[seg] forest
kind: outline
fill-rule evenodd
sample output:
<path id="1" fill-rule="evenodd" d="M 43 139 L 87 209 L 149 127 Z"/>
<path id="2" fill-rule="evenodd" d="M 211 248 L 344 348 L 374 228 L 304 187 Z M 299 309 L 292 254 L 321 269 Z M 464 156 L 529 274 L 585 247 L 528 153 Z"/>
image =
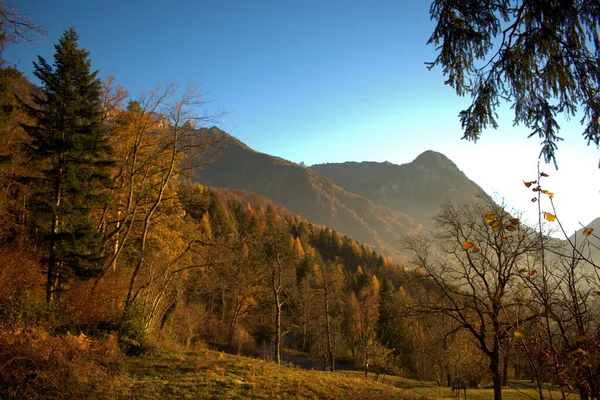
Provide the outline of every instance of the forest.
<path id="1" fill-rule="evenodd" d="M 536 229 L 523 225 L 515 212 L 484 198 L 479 204 L 445 204 L 436 218 L 436 230 L 407 237 L 399 246 L 410 262 L 400 265 L 351 238 L 308 221 L 261 196 L 239 190 L 216 189 L 195 183 L 194 171 L 217 161 L 226 144 L 210 125 L 217 116 L 201 114 L 202 94 L 197 87 L 165 83 L 133 99 L 112 75 L 101 80 L 94 71 L 88 51 L 79 47 L 77 31 L 70 27 L 57 42 L 53 61 L 40 58 L 33 69 L 42 86 L 31 84 L 18 69 L 2 62 L 0 72 L 0 381 L 0 398 L 77 398 L 92 381 L 105 379 L 124 357 L 135 357 L 168 345 L 186 349 L 213 348 L 227 353 L 266 358 L 277 364 L 306 358 L 325 370 L 356 369 L 368 374 L 398 375 L 449 386 L 458 381 L 473 388 L 492 384 L 497 399 L 510 380 L 531 380 L 542 398 L 548 395 L 547 383 L 554 385 L 564 399 L 572 392 L 591 399 L 600 397 L 600 270 L 589 252 L 598 238 L 592 228 L 583 229 L 578 242 L 561 243 L 546 236 L 542 222 Z M 554 195 L 544 187 L 545 172 L 524 185 L 539 202 Z M 1 49 L 7 42 L 6 30 L 0 37 Z M 549 224 L 557 216 L 545 212 Z"/>

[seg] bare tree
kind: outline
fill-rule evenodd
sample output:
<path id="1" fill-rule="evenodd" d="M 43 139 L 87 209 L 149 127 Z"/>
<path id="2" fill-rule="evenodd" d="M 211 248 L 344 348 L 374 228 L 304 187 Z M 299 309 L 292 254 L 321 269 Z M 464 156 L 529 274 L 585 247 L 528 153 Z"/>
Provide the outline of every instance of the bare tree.
<path id="1" fill-rule="evenodd" d="M 413 264 L 422 272 L 424 282 L 431 287 L 431 294 L 417 299 L 412 311 L 418 313 L 443 314 L 456 321 L 454 331 L 465 330 L 471 334 L 481 350 L 489 358 L 489 370 L 493 379 L 495 400 L 502 399 L 501 354 L 515 326 L 525 320 L 533 318 L 534 314 L 525 307 L 525 299 L 520 291 L 522 274 L 535 274 L 534 263 L 540 249 L 539 237 L 521 225 L 519 220 L 510 216 L 504 208 L 490 202 L 486 204 L 487 212 L 477 205 L 468 205 L 457 207 L 449 203 L 443 206 L 442 211 L 435 219 L 439 229 L 432 238 L 414 237 L 406 239 L 406 247 L 414 255 Z"/>
<path id="2" fill-rule="evenodd" d="M 281 361 L 282 315 L 283 306 L 287 304 L 291 298 L 290 293 L 295 276 L 294 272 L 300 256 L 294 252 L 292 237 L 286 230 L 279 216 L 275 215 L 273 210 L 270 205 L 266 211 L 266 225 L 263 239 L 262 252 L 267 269 L 269 272 L 269 281 L 273 296 L 273 303 L 275 308 L 274 331 L 275 329 L 273 359 L 278 365 Z"/>
<path id="3" fill-rule="evenodd" d="M 46 36 L 46 31 L 40 26 L 30 21 L 26 15 L 16 8 L 8 4 L 4 0 L 0 0 L 0 68 L 4 63 L 2 58 L 2 54 L 7 44 L 12 43 L 17 43 L 22 41 L 29 42 L 35 42 L 42 39 Z"/>

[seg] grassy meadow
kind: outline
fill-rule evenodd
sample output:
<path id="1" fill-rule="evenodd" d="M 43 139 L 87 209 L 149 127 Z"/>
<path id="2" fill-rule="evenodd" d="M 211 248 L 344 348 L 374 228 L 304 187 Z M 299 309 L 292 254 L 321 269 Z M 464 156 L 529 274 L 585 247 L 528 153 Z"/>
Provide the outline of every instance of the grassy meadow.
<path id="1" fill-rule="evenodd" d="M 342 371 L 333 373 L 311 370 L 305 370 L 292 366 L 280 366 L 265 360 L 236 356 L 209 350 L 190 352 L 173 351 L 126 358 L 113 372 L 112 384 L 94 396 L 101 399 L 294 399 L 298 398 L 315 399 L 453 399 L 450 388 L 437 386 L 430 382 L 423 382 L 392 376 L 380 376 L 377 382 L 373 373 L 366 380 L 359 371 Z M 538 395 L 528 382 L 514 382 L 504 392 L 504 399 L 538 399 Z M 493 390 L 488 388 L 466 390 L 469 399 L 493 399 Z M 554 392 L 553 397 L 559 396 L 559 392 Z M 579 396 L 571 395 L 574 400 Z"/>

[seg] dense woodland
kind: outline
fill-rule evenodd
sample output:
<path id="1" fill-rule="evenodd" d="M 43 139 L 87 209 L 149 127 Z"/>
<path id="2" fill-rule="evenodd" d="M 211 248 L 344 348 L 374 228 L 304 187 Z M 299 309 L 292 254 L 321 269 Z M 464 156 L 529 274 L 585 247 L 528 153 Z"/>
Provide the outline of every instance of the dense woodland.
<path id="1" fill-rule="evenodd" d="M 198 90 L 165 83 L 135 100 L 111 76 L 101 81 L 92 67 L 88 52 L 78 47 L 78 34 L 71 28 L 60 37 L 53 62 L 40 59 L 34 71 L 42 86 L 33 86 L 14 66 L 2 65 L 0 80 L 0 398 L 46 398 L 75 396 L 95 379 L 104 379 L 119 360 L 164 346 L 208 347 L 243 355 L 267 357 L 280 364 L 290 357 L 322 360 L 322 367 L 333 372 L 338 365 L 370 372 L 403 375 L 450 385 L 456 378 L 474 387 L 491 383 L 500 391 L 509 379 L 530 379 L 539 383 L 539 397 L 544 398 L 544 381 L 561 386 L 564 395 L 578 390 L 582 397 L 600 397 L 599 271 L 585 250 L 595 236 L 589 229 L 581 242 L 567 248 L 557 246 L 491 200 L 478 205 L 446 205 L 438 215 L 435 233 L 409 237 L 399 246 L 413 262 L 398 266 L 365 245 L 297 216 L 262 197 L 245 192 L 210 188 L 194 183 L 194 170 L 218 161 L 222 142 L 212 129 L 202 127 L 211 117 L 199 114 L 202 97 Z M 546 196 L 541 175 L 535 182 L 528 182 L 537 197 Z"/>

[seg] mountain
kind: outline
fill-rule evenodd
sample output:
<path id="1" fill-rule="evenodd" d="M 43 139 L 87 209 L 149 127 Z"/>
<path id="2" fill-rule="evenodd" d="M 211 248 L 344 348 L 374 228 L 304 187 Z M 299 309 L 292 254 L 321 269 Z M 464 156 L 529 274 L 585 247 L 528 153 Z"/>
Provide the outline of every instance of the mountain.
<path id="1" fill-rule="evenodd" d="M 594 220 L 587 225 L 576 232 L 568 240 L 580 249 L 582 243 L 584 243 L 582 254 L 583 253 L 586 257 L 588 254 L 595 264 L 600 265 L 600 217 Z M 593 230 L 587 238 L 583 235 L 584 228 L 592 228 Z"/>
<path id="2" fill-rule="evenodd" d="M 324 225 L 331 229 L 370 246 L 398 262 L 405 259 L 400 250 L 400 240 L 407 234 L 422 228 L 412 218 L 403 213 L 378 204 L 364 197 L 347 191 L 315 171 L 280 158 L 255 151 L 223 131 L 213 126 L 209 134 L 222 138 L 221 153 L 220 160 L 197 171 L 196 178 L 200 183 L 218 188 L 241 189 L 259 194 L 316 224 Z"/>
<path id="3" fill-rule="evenodd" d="M 456 204 L 471 202 L 479 196 L 488 197 L 480 187 L 468 178 L 454 163 L 441 153 L 430 151 L 426 151 L 408 164 L 398 165 L 387 162 L 382 163 L 372 162 L 350 162 L 313 165 L 311 169 L 326 177 L 349 192 L 355 193 L 376 203 L 409 215 L 417 221 L 429 228 L 433 225 L 432 217 L 440 211 L 440 206 L 448 200 Z"/>

